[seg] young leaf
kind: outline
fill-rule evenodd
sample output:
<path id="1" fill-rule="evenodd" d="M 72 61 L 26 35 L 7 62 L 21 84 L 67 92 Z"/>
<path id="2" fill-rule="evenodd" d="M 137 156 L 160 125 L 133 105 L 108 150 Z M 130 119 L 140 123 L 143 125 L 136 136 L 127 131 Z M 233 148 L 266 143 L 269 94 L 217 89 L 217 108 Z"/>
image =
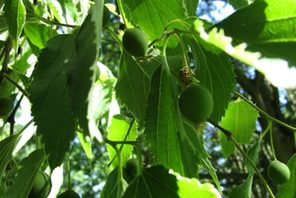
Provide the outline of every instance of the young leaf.
<path id="1" fill-rule="evenodd" d="M 137 136 L 136 125 L 136 123 L 130 121 L 126 118 L 122 116 L 118 115 L 112 118 L 111 124 L 108 130 L 107 129 L 108 133 L 107 136 L 108 140 L 117 141 L 135 141 Z M 117 144 L 118 149 L 122 146 L 121 154 L 122 164 L 125 164 L 126 162 L 129 158 L 132 153 L 133 149 L 133 145 L 121 144 Z M 113 160 L 114 157 L 117 157 L 117 154 L 113 147 L 107 144 L 107 148 L 109 155 L 110 160 Z M 118 164 L 117 158 L 112 162 L 112 167 L 114 168 L 119 165 Z"/>
<path id="2" fill-rule="evenodd" d="M 42 136 L 42 140 L 45 145 L 46 152 L 49 156 L 49 162 L 51 169 L 61 164 L 65 154 L 68 150 L 70 141 L 74 138 L 74 133 L 75 125 L 73 113 L 71 109 L 71 101 L 68 84 L 67 74 L 69 66 L 69 63 L 76 55 L 74 38 L 70 35 L 60 35 L 50 39 L 45 49 L 41 52 L 33 74 L 33 80 L 29 88 L 29 92 L 31 96 L 30 99 L 32 103 L 32 113 L 34 117 L 34 120 L 37 126 L 37 133 Z"/>
<path id="3" fill-rule="evenodd" d="M 33 45 L 37 46 L 40 50 L 41 49 L 45 47 L 48 40 L 55 35 L 55 33 L 52 29 L 52 28 L 43 24 L 39 23 L 27 23 L 24 28 L 24 31 L 27 37 Z"/>
<path id="4" fill-rule="evenodd" d="M 5 3 L 5 14 L 9 31 L 13 41 L 15 49 L 18 47 L 19 38 L 22 32 L 23 28 L 25 24 L 26 18 L 26 12 L 25 7 L 22 1 L 23 0 L 6 0 Z"/>
<path id="5" fill-rule="evenodd" d="M 90 10 L 88 15 L 84 21 L 75 39 L 75 45 L 77 53 L 75 59 L 72 63 L 68 74 L 69 78 L 68 83 L 70 88 L 70 92 L 72 99 L 72 106 L 74 113 L 78 120 L 80 126 L 84 132 L 88 133 L 88 118 L 89 120 L 88 111 L 88 103 L 92 85 L 94 81 L 95 74 L 94 72 L 96 65 L 97 58 L 98 54 L 100 33 L 102 29 L 102 25 L 103 1 L 99 0 L 96 0 L 94 6 Z"/>
<path id="6" fill-rule="evenodd" d="M 230 102 L 226 111 L 225 115 L 222 119 L 220 124 L 224 128 L 232 132 L 232 134 L 235 140 L 240 143 L 245 143 L 245 144 L 249 143 L 253 133 L 256 127 L 256 121 L 259 116 L 259 114 L 257 110 L 256 110 L 246 102 L 244 100 L 238 99 L 236 101 L 232 102 Z M 222 138 L 223 136 L 222 143 L 222 151 L 224 151 L 225 156 L 227 156 L 233 153 L 234 151 L 234 147 L 229 145 L 229 144 L 233 144 L 227 140 L 224 134 L 221 134 Z M 230 147 L 230 148 L 233 148 L 233 149 L 229 150 L 226 149 Z"/>
<path id="7" fill-rule="evenodd" d="M 290 170 L 291 175 L 289 181 L 284 184 L 280 186 L 279 186 L 277 195 L 275 196 L 278 198 L 292 198 L 296 197 L 296 187 L 295 189 L 296 183 L 296 154 L 295 154 L 289 159 L 288 164 L 288 166 Z"/>
<path id="8" fill-rule="evenodd" d="M 120 77 L 119 75 L 118 81 L 116 85 L 116 93 L 119 98 L 119 100 L 125 104 L 129 111 L 131 111 L 140 123 L 142 122 L 144 116 L 145 106 L 146 101 L 149 91 L 149 76 L 143 68 L 143 66 L 134 60 L 131 56 L 124 52 L 122 55 L 121 66 Z"/>
<path id="9" fill-rule="evenodd" d="M 214 198 L 220 198 L 221 196 L 215 188 L 210 183 L 201 184 L 198 180 L 194 179 L 185 178 L 175 173 L 172 173 L 161 166 L 155 166 L 143 170 L 142 175 L 138 176 L 128 187 L 123 196 L 125 198 L 131 197 L 138 198 L 144 198 L 159 197 L 160 191 L 162 197 L 169 197 L 171 198 L 184 197 L 207 198 L 205 197 Z"/>
<path id="10" fill-rule="evenodd" d="M 6 138 L 0 142 L 0 178 L 2 178 L 2 177 L 7 165 L 9 162 L 11 160 L 13 151 L 16 144 L 17 139 L 18 135 L 13 135 Z M 2 181 L 3 180 L 0 180 L 0 186 Z"/>
<path id="11" fill-rule="evenodd" d="M 83 133 L 77 132 L 77 135 L 79 139 L 81 145 L 88 159 L 91 160 L 93 159 L 93 154 L 90 140 L 88 139 L 90 139 L 88 135 L 87 137 L 87 135 Z"/>
<path id="12" fill-rule="evenodd" d="M 224 114 L 232 92 L 235 86 L 235 75 L 231 64 L 228 56 L 216 47 L 210 44 L 203 41 L 197 37 L 193 37 L 187 39 L 190 45 L 194 58 L 196 66 L 196 70 L 195 71 L 196 77 L 200 82 L 205 87 L 212 92 L 214 100 L 214 109 L 211 118 L 213 121 L 218 122 Z"/>
<path id="13" fill-rule="evenodd" d="M 45 159 L 46 155 L 45 156 L 44 150 L 38 149 L 40 150 L 36 150 L 30 154 L 27 158 L 23 159 L 22 163 L 21 164 L 21 168 L 18 173 L 18 174 L 14 180 L 14 182 L 12 186 L 8 188 L 8 190 L 5 195 L 5 197 L 14 198 L 27 198 L 31 189 L 35 176 L 39 169 Z"/>

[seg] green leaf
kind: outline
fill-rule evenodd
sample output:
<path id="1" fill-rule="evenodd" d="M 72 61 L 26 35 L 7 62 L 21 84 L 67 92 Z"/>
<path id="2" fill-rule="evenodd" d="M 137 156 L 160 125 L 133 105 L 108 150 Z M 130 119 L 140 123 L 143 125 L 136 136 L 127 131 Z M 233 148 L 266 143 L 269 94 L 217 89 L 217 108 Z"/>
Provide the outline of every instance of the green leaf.
<path id="1" fill-rule="evenodd" d="M 7 164 L 9 163 L 12 158 L 12 154 L 17 141 L 17 139 L 18 135 L 13 135 L 6 138 L 0 142 L 0 178 L 2 178 L 3 174 L 6 169 Z M 3 180 L 0 180 L 0 186 L 2 181 Z"/>
<path id="2" fill-rule="evenodd" d="M 235 9 L 239 9 L 243 7 L 247 6 L 252 2 L 254 1 L 252 0 L 228 0 L 229 4 L 231 4 Z"/>
<path id="3" fill-rule="evenodd" d="M 142 122 L 144 115 L 146 99 L 147 99 L 149 91 L 149 74 L 144 70 L 142 65 L 134 60 L 131 56 L 126 53 L 123 53 L 120 67 L 120 75 L 117 82 L 116 87 L 116 93 L 120 101 L 125 104 L 128 110 L 131 111 L 140 123 Z"/>
<path id="4" fill-rule="evenodd" d="M 23 159 L 21 163 L 21 169 L 19 170 L 17 175 L 12 186 L 8 188 L 8 190 L 5 195 L 5 197 L 14 198 L 27 198 L 32 187 L 35 176 L 46 157 L 44 151 L 45 150 L 38 149 L 40 150 L 36 150 L 30 154 L 27 158 Z"/>
<path id="5" fill-rule="evenodd" d="M 126 184 L 125 185 L 124 180 L 118 179 L 118 168 L 115 168 L 109 175 L 107 179 L 107 181 L 105 185 L 101 194 L 101 197 L 104 198 L 121 198 Z"/>
<path id="6" fill-rule="evenodd" d="M 5 14 L 7 21 L 8 28 L 15 47 L 16 49 L 18 46 L 19 38 L 22 32 L 23 28 L 25 24 L 26 18 L 26 12 L 25 7 L 22 1 L 23 0 L 6 0 L 5 3 Z"/>
<path id="7" fill-rule="evenodd" d="M 88 159 L 91 160 L 93 159 L 93 154 L 91 144 L 90 137 L 86 135 L 83 133 L 77 132 L 77 135 L 79 139 L 81 145 Z"/>
<path id="8" fill-rule="evenodd" d="M 252 189 L 253 177 L 252 175 L 248 175 L 247 179 L 241 184 L 237 186 L 232 190 L 228 196 L 228 198 L 238 198 L 236 197 L 245 198 L 251 198 Z"/>
<path id="9" fill-rule="evenodd" d="M 272 57 L 276 57 L 284 59 L 288 61 L 290 65 L 296 66 L 296 60 L 294 51 L 290 49 L 296 48 L 295 26 L 296 22 L 296 5 L 294 0 L 286 0 L 283 4 L 277 0 L 259 0 L 261 1 L 256 1 L 251 5 L 239 10 L 215 26 L 224 29 L 226 35 L 230 36 L 236 40 L 233 40 L 237 43 L 247 42 L 249 51 L 259 51 L 263 56 Z"/>
<path id="10" fill-rule="evenodd" d="M 287 164 L 290 170 L 291 175 L 289 181 L 284 184 L 280 186 L 279 186 L 277 195 L 275 196 L 278 198 L 295 198 L 296 196 L 296 187 L 295 189 L 296 183 L 296 154 L 295 154 L 289 159 L 288 164 Z"/>
<path id="11" fill-rule="evenodd" d="M 129 119 L 120 115 L 117 115 L 112 118 L 111 124 L 107 131 L 109 131 L 108 132 L 107 136 L 108 140 L 117 141 L 135 141 L 137 136 L 136 125 L 137 124 L 133 121 L 127 120 Z M 121 154 L 121 163 L 124 164 L 126 163 L 132 153 L 133 149 L 133 145 L 121 144 L 117 144 L 117 146 L 118 150 L 121 146 L 122 147 Z M 110 160 L 114 160 L 112 159 L 117 156 L 117 154 L 113 147 L 107 144 L 107 148 L 109 155 Z M 114 168 L 118 166 L 118 162 L 117 157 L 112 163 L 112 167 Z"/>
<path id="12" fill-rule="evenodd" d="M 33 45 L 37 46 L 40 50 L 41 49 L 45 47 L 48 40 L 55 35 L 55 32 L 53 32 L 52 28 L 43 24 L 37 23 L 27 23 L 24 28 L 24 31 L 27 37 Z"/>
<path id="13" fill-rule="evenodd" d="M 188 38 L 188 41 L 192 50 L 196 66 L 195 75 L 202 85 L 212 92 L 214 100 L 214 109 L 211 118 L 213 121 L 218 122 L 224 114 L 226 108 L 231 96 L 231 94 L 235 87 L 235 76 L 232 65 L 229 60 L 229 57 L 224 53 L 212 45 L 203 41 L 197 37 Z"/>
<path id="14" fill-rule="evenodd" d="M 63 23 L 66 22 L 62 19 L 64 19 L 63 14 L 62 8 L 60 2 L 55 0 L 47 0 L 47 4 L 51 10 L 54 16 L 59 22 Z"/>
<path id="15" fill-rule="evenodd" d="M 187 13 L 186 16 L 196 16 L 197 14 L 197 8 L 199 0 L 183 0 L 184 3 L 183 4 L 186 9 L 187 9 Z"/>
<path id="16" fill-rule="evenodd" d="M 212 31 L 205 30 L 207 25 L 203 25 L 203 22 L 197 19 L 194 23 L 194 30 L 198 33 L 200 38 L 206 42 L 211 44 L 222 50 L 227 53 L 231 56 L 245 63 L 254 67 L 258 70 L 265 74 L 265 76 L 273 85 L 287 88 L 296 86 L 296 78 L 293 77 L 296 75 L 296 68 L 288 68 L 288 62 L 282 59 L 276 58 L 277 56 L 275 54 L 274 58 L 270 58 L 266 57 L 262 51 L 254 51 L 246 50 L 247 46 L 247 43 L 243 42 L 239 44 L 232 43 L 233 38 L 225 36 L 224 31 L 221 29 L 218 31 L 217 27 L 210 30 Z M 290 45 L 293 43 L 288 41 L 286 45 Z M 289 47 L 287 46 L 288 50 L 291 51 Z M 261 52 L 263 56 L 261 58 Z"/>
<path id="17" fill-rule="evenodd" d="M 256 127 L 256 121 L 259 116 L 259 115 L 258 111 L 253 108 L 252 106 L 243 100 L 239 99 L 235 100 L 237 101 L 231 102 L 230 102 L 226 111 L 225 115 L 222 119 L 220 125 L 224 128 L 232 132 L 232 135 L 235 140 L 240 143 L 245 143 L 245 144 L 249 143 L 253 133 Z M 222 140 L 222 150 L 225 156 L 227 156 L 231 155 L 234 151 L 234 147 L 231 142 L 227 141 L 225 135 L 220 132 L 222 137 L 221 142 Z M 240 116 L 243 115 L 245 116 Z"/>
<path id="18" fill-rule="evenodd" d="M 61 164 L 65 155 L 69 148 L 69 143 L 74 137 L 75 124 L 74 117 L 71 107 L 71 99 L 69 91 L 67 75 L 69 67 L 69 63 L 75 56 L 75 44 L 73 36 L 69 35 L 59 35 L 49 40 L 45 49 L 41 52 L 33 74 L 33 80 L 29 88 L 29 92 L 31 96 L 30 99 L 32 103 L 32 113 L 34 117 L 34 120 L 37 126 L 37 133 L 42 136 L 42 140 L 45 145 L 45 149 L 49 156 L 49 162 L 51 169 Z"/>
<path id="19" fill-rule="evenodd" d="M 254 164 L 257 165 L 258 161 L 259 153 L 260 152 L 261 140 L 258 141 L 252 146 L 248 152 L 248 155 Z M 247 159 L 245 159 L 247 168 L 248 168 L 248 173 L 253 175 L 254 174 L 254 170 L 250 163 Z"/>
<path id="20" fill-rule="evenodd" d="M 89 119 L 88 112 L 88 103 L 91 91 L 91 87 L 94 82 L 95 72 L 96 63 L 99 50 L 99 39 L 102 28 L 102 18 L 103 8 L 104 2 L 100 0 L 96 0 L 94 6 L 90 10 L 88 15 L 84 21 L 75 39 L 75 43 L 76 47 L 77 55 L 75 59 L 73 59 L 72 65 L 68 74 L 70 79 L 68 81 L 70 89 L 70 93 L 72 98 L 72 106 L 74 113 L 78 120 L 80 126 L 84 132 L 88 133 L 88 123 Z"/>
<path id="21" fill-rule="evenodd" d="M 184 174 L 184 171 L 181 159 L 180 146 L 178 140 L 178 133 L 177 129 L 175 113 L 174 109 L 175 105 L 171 87 L 169 75 L 163 66 L 156 70 L 152 78 L 151 88 L 150 93 L 147 104 L 146 111 L 145 121 L 145 126 L 146 142 L 150 145 L 150 149 L 154 155 L 157 164 L 161 164 L 174 170 Z"/>
<path id="22" fill-rule="evenodd" d="M 144 0 L 119 0 L 118 3 L 125 21 L 130 22 L 130 23 L 140 27 L 147 35 L 150 40 L 153 40 L 161 36 L 165 26 L 170 22 L 175 19 L 184 18 L 186 11 L 183 0 L 171 0 L 169 3 L 169 7 L 167 0 L 152 0 L 148 1 Z"/>
<path id="23" fill-rule="evenodd" d="M 201 184 L 198 180 L 194 179 L 185 178 L 175 173 L 172 173 L 161 166 L 152 166 L 154 167 L 144 169 L 141 175 L 136 178 L 128 187 L 123 196 L 125 198 L 129 197 L 140 198 L 144 198 L 159 197 L 161 192 L 161 197 L 168 197 L 172 198 L 183 197 L 208 198 L 220 198 L 221 196 L 215 188 L 210 183 Z"/>

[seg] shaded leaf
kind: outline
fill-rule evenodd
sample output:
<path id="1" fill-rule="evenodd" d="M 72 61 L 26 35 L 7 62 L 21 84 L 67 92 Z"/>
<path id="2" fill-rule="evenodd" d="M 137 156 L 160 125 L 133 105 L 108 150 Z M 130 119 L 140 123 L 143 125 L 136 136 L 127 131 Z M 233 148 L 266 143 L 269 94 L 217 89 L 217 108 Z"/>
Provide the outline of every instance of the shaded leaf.
<path id="1" fill-rule="evenodd" d="M 75 58 L 72 63 L 68 74 L 69 76 L 68 84 L 69 84 L 72 101 L 72 105 L 73 111 L 78 120 L 80 126 L 84 132 L 88 133 L 88 122 L 89 118 L 88 111 L 88 103 L 91 91 L 91 87 L 94 82 L 95 72 L 96 63 L 99 50 L 99 39 L 102 28 L 103 1 L 99 0 L 95 0 L 95 5 L 91 7 L 88 15 L 81 26 L 77 35 L 75 39 L 75 45 L 77 53 Z"/>
<path id="2" fill-rule="evenodd" d="M 248 152 L 248 155 L 254 164 L 257 165 L 258 163 L 259 151 L 260 153 L 261 140 L 258 141 L 252 146 Z M 254 170 L 252 166 L 251 165 L 248 160 L 246 160 L 246 164 L 248 169 L 249 174 L 254 174 Z"/>
<path id="3" fill-rule="evenodd" d="M 144 116 L 145 107 L 146 99 L 148 95 L 149 91 L 149 76 L 143 68 L 143 66 L 134 60 L 131 56 L 124 52 L 122 55 L 122 58 L 120 67 L 120 75 L 117 82 L 116 87 L 116 92 L 117 96 L 121 102 L 125 104 L 129 111 L 131 111 L 140 123 Z"/>
<path id="4" fill-rule="evenodd" d="M 29 91 L 31 95 L 30 99 L 32 103 L 32 113 L 34 117 L 34 120 L 37 126 L 37 133 L 42 136 L 42 140 L 45 145 L 45 149 L 49 156 L 49 163 L 52 169 L 53 168 L 61 164 L 65 154 L 68 150 L 70 141 L 74 138 L 74 133 L 75 125 L 73 113 L 71 107 L 71 101 L 68 84 L 67 74 L 69 66 L 69 61 L 76 55 L 74 39 L 71 35 L 60 35 L 50 39 L 45 49 L 41 52 L 33 74 L 33 80 L 29 88 Z"/>
<path id="5" fill-rule="evenodd" d="M 249 5 L 253 0 L 228 0 L 229 3 L 236 9 L 238 9 Z"/>
<path id="6" fill-rule="evenodd" d="M 40 149 L 36 150 L 30 154 L 27 158 L 23 159 L 21 163 L 21 168 L 18 173 L 16 177 L 12 186 L 8 188 L 8 190 L 5 195 L 5 197 L 14 198 L 27 198 L 32 187 L 35 176 L 40 168 L 40 167 L 45 159 L 45 155 L 44 150 Z"/>
<path id="7" fill-rule="evenodd" d="M 109 175 L 107 179 L 107 181 L 105 185 L 101 194 L 101 197 L 104 198 L 121 198 L 124 190 L 125 189 L 125 185 L 123 180 L 119 180 L 118 177 L 118 168 L 115 168 Z"/>
<path id="8" fill-rule="evenodd" d="M 7 164 L 9 163 L 12 157 L 12 155 L 14 148 L 16 144 L 18 135 L 13 135 L 6 138 L 0 142 L 0 178 L 1 178 L 2 178 L 3 174 L 6 169 Z M 0 179 L 0 183 L 0 185 L 2 180 Z"/>
<path id="9" fill-rule="evenodd" d="M 278 198 L 295 198 L 296 196 L 296 187 L 295 189 L 296 183 L 296 154 L 295 154 L 289 159 L 288 164 L 287 164 L 290 170 L 291 175 L 289 180 L 284 184 L 280 186 L 279 186 L 277 195 L 275 196 Z"/>
<path id="10" fill-rule="evenodd" d="M 14 45 L 15 48 L 19 47 L 18 46 L 19 38 L 22 32 L 23 28 L 25 24 L 26 18 L 26 12 L 25 7 L 22 1 L 23 0 L 6 0 L 5 3 L 5 14 L 9 31 L 10 34 L 12 38 Z"/>
<path id="11" fill-rule="evenodd" d="M 237 186 L 229 193 L 228 198 L 238 198 L 236 197 L 245 198 L 251 198 L 252 186 L 253 181 L 253 177 L 252 175 L 248 175 L 247 179 L 241 184 Z"/>

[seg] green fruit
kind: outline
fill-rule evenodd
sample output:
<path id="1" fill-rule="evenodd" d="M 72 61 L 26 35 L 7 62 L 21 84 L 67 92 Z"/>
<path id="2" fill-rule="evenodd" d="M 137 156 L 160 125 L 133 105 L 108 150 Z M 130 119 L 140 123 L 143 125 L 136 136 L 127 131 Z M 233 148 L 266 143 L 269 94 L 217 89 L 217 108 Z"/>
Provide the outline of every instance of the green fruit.
<path id="1" fill-rule="evenodd" d="M 277 160 L 275 160 L 271 162 L 268 167 L 267 172 L 268 177 L 275 183 L 278 184 L 282 184 L 288 181 L 290 177 L 290 171 L 286 164 L 283 163 Z"/>
<path id="2" fill-rule="evenodd" d="M 214 105 L 212 94 L 204 87 L 200 85 L 197 85 L 193 84 L 195 85 L 190 85 L 184 89 L 179 98 L 179 104 L 180 110 L 185 117 L 192 122 L 198 124 L 205 121 L 209 118 L 213 110 L 213 103 Z"/>
<path id="3" fill-rule="evenodd" d="M 122 40 L 124 48 L 132 55 L 138 57 L 145 56 L 148 46 L 148 40 L 144 32 L 139 29 L 135 28 L 131 28 L 133 29 L 127 29 L 124 34 Z"/>
<path id="4" fill-rule="evenodd" d="M 0 116 L 4 116 L 9 114 L 13 109 L 14 105 L 13 104 L 13 100 L 12 100 L 9 98 L 1 98 L 0 101 Z"/>
<path id="5" fill-rule="evenodd" d="M 69 189 L 60 194 L 57 198 L 79 198 L 81 197 L 77 194 L 79 193 L 77 193 L 73 190 L 71 189 Z"/>
<path id="6" fill-rule="evenodd" d="M 50 192 L 51 188 L 51 181 L 49 176 L 45 173 L 41 171 L 38 171 L 33 182 L 33 185 L 30 192 L 29 197 L 30 198 L 46 198 Z"/>
<path id="7" fill-rule="evenodd" d="M 137 176 L 139 173 L 138 161 L 137 160 L 133 158 L 134 159 L 130 159 L 126 162 L 125 167 L 128 174 L 130 176 L 133 178 Z"/>

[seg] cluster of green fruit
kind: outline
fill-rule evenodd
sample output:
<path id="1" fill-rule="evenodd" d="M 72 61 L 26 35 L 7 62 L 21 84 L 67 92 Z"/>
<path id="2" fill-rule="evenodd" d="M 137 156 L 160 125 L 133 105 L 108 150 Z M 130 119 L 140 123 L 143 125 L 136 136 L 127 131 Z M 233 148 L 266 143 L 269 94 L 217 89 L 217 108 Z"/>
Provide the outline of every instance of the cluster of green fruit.
<path id="1" fill-rule="evenodd" d="M 192 83 L 191 85 L 184 89 L 180 96 L 179 101 L 179 106 L 181 111 L 186 118 L 195 124 L 199 124 L 209 118 L 213 110 L 214 103 L 212 95 L 204 86 L 198 85 Z M 135 57 L 141 57 L 145 56 L 148 48 L 148 40 L 144 32 L 137 28 L 133 28 L 131 29 L 127 29 L 124 33 L 122 40 L 125 50 Z"/>

